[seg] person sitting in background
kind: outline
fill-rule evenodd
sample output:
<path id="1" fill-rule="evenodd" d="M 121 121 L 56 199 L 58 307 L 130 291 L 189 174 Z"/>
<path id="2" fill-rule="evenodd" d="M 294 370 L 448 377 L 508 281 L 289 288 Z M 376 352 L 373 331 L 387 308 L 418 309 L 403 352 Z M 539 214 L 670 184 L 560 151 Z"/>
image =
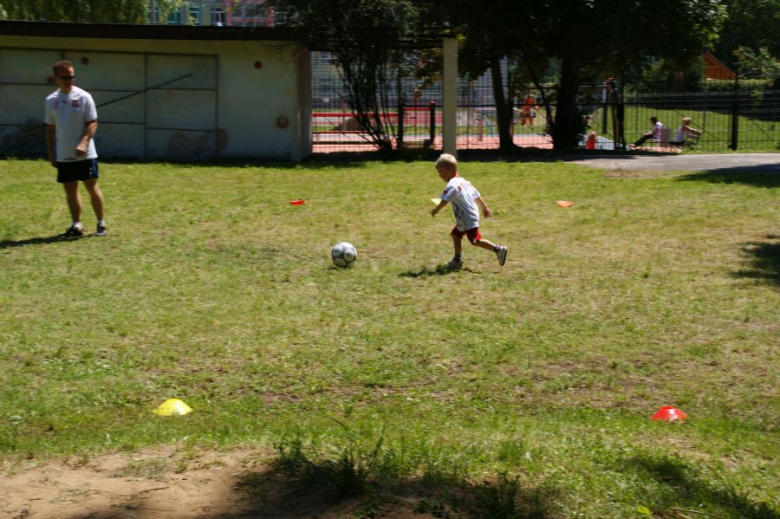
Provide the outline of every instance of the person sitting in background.
<path id="1" fill-rule="evenodd" d="M 691 141 L 696 140 L 702 133 L 702 131 L 691 127 L 691 118 L 685 116 L 682 120 L 682 125 L 677 129 L 675 139 L 669 143 L 671 144 L 682 147 L 686 145 L 691 145 Z"/>
<path id="2" fill-rule="evenodd" d="M 661 138 L 663 129 L 663 124 L 659 121 L 657 117 L 653 116 L 650 119 L 652 126 L 652 130 L 649 132 L 643 134 L 633 145 L 634 148 L 640 147 L 643 144 L 649 139 L 653 139 L 660 142 Z"/>

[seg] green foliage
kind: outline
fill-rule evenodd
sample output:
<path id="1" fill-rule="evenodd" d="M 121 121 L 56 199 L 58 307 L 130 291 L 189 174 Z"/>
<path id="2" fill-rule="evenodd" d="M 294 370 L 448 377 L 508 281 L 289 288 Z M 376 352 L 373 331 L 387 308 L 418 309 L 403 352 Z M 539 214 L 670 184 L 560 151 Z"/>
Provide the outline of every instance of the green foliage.
<path id="1" fill-rule="evenodd" d="M 714 46 L 714 52 L 719 59 L 732 69 L 736 68 L 739 62 L 739 57 L 733 53 L 741 47 L 745 47 L 756 53 L 760 48 L 765 48 L 770 56 L 780 59 L 780 0 L 722 0 L 729 14 L 722 28 L 718 33 L 718 39 Z"/>
<path id="2" fill-rule="evenodd" d="M 637 507 L 637 512 L 646 517 L 651 518 L 652 518 L 652 514 L 650 510 L 646 507 L 644 506 L 641 506 Z"/>
<path id="3" fill-rule="evenodd" d="M 495 481 L 488 480 L 474 487 L 474 507 L 478 511 L 474 516 L 480 519 L 545 519 L 557 516 L 557 509 L 560 496 L 557 491 L 543 487 L 538 487 L 528 491 L 522 490 L 520 482 L 520 476 L 511 476 L 501 471 Z"/>
<path id="4" fill-rule="evenodd" d="M 679 60 L 673 61 L 661 58 L 649 57 L 643 57 L 636 61 L 636 66 L 626 66 L 621 75 L 624 81 L 626 91 L 641 92 L 657 92 L 661 91 L 678 92 L 698 92 L 704 88 L 704 64 L 700 55 L 695 55 L 682 66 Z"/>
<path id="5" fill-rule="evenodd" d="M 380 464 L 389 458 L 382 458 L 382 437 L 380 436 L 375 445 L 367 450 L 353 437 L 333 458 L 325 457 L 318 461 L 312 461 L 304 451 L 302 439 L 281 440 L 276 446 L 279 455 L 274 464 L 275 470 L 298 481 L 305 486 L 320 485 L 328 488 L 335 498 L 340 499 L 363 495 L 374 484 L 393 471 L 384 470 Z"/>
<path id="6" fill-rule="evenodd" d="M 737 59 L 737 70 L 739 74 L 749 78 L 760 78 L 772 81 L 780 77 L 780 61 L 770 54 L 766 47 L 762 47 L 755 51 L 747 47 L 740 46 L 733 53 Z"/>
<path id="7" fill-rule="evenodd" d="M 332 53 L 347 88 L 348 102 L 356 120 L 367 132 L 375 143 L 385 152 L 392 151 L 392 136 L 395 132 L 394 125 L 386 115 L 397 108 L 389 105 L 389 94 L 392 84 L 403 71 L 403 53 L 398 51 L 404 41 L 413 40 L 416 33 L 418 14 L 412 1 L 406 0 L 330 0 L 326 1 L 298 0 L 275 0 L 271 4 L 288 12 L 292 24 L 305 28 L 308 35 L 308 44 L 314 49 L 327 49 Z"/>
<path id="8" fill-rule="evenodd" d="M 688 62 L 712 41 L 724 15 L 720 2 L 713 0 L 661 0 L 657 3 L 634 0 L 613 0 L 594 2 L 583 2 L 579 0 L 559 0 L 524 3 L 508 0 L 500 0 L 486 5 L 465 0 L 448 0 L 446 13 L 464 34 L 462 64 L 472 75 L 480 73 L 505 55 L 516 54 L 539 90 L 548 96 L 541 79 L 552 58 L 561 62 L 560 79 L 549 94 L 557 99 L 557 110 L 551 125 L 555 148 L 566 148 L 576 144 L 584 126 L 575 101 L 580 84 L 603 80 L 612 71 L 619 71 L 643 56 L 651 54 L 678 65 Z"/>
<path id="9" fill-rule="evenodd" d="M 707 80 L 701 84 L 701 90 L 704 92 L 733 92 L 735 88 L 735 80 Z M 771 83 L 765 79 L 740 79 L 738 82 L 738 87 L 740 91 L 759 92 L 764 92 L 767 88 L 771 87 Z"/>
<path id="10" fill-rule="evenodd" d="M 7 18 L 11 20 L 73 22 L 148 24 L 148 11 L 150 3 L 148 0 L 71 0 L 64 2 L 57 0 L 5 0 L 0 6 L 0 20 L 4 11 Z M 187 0 L 155 0 L 160 13 L 160 19 L 165 19 L 170 11 L 185 4 Z"/>

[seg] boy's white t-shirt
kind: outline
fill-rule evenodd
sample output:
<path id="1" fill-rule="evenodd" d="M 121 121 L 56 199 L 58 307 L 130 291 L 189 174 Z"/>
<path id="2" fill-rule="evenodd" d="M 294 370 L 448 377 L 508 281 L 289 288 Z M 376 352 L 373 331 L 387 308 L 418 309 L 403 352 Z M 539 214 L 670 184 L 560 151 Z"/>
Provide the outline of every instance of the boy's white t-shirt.
<path id="1" fill-rule="evenodd" d="M 441 196 L 441 200 L 449 202 L 452 206 L 456 221 L 456 225 L 459 231 L 466 231 L 479 226 L 479 208 L 476 201 L 481 196 L 477 189 L 468 181 L 457 175 L 449 180 L 445 189 Z"/>
<path id="2" fill-rule="evenodd" d="M 56 125 L 56 161 L 61 162 L 75 161 L 98 158 L 95 146 L 94 139 L 90 139 L 86 155 L 81 157 L 76 157 L 76 148 L 84 134 L 86 122 L 98 119 L 95 103 L 91 95 L 83 89 L 73 86 L 70 92 L 66 94 L 58 90 L 47 96 L 44 121 L 48 125 Z"/>

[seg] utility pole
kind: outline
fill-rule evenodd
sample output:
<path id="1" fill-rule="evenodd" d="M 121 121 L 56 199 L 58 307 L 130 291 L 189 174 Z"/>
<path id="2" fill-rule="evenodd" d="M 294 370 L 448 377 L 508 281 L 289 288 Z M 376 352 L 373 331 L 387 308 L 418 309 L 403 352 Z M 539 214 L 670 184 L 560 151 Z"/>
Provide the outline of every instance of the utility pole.
<path id="1" fill-rule="evenodd" d="M 458 69 L 458 58 L 457 39 L 450 37 L 443 39 L 443 87 L 442 128 L 443 144 L 442 151 L 457 156 L 457 91 Z"/>
<path id="2" fill-rule="evenodd" d="M 151 0 L 150 17 L 150 21 L 151 25 L 156 25 L 157 23 L 156 6 L 156 0 Z"/>

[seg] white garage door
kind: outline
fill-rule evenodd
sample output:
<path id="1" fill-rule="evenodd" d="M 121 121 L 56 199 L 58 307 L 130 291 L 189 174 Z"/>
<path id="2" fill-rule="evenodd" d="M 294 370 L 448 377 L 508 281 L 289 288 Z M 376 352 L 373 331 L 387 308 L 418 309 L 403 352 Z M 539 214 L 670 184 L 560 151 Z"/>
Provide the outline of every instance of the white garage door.
<path id="1" fill-rule="evenodd" d="M 76 84 L 91 93 L 98 107 L 99 128 L 95 140 L 100 157 L 159 158 L 183 161 L 217 157 L 217 56 L 203 55 L 144 54 L 69 50 L 38 50 L 1 48 L 0 53 L 0 98 L 14 100 L 10 103 L 0 103 L 0 154 L 7 156 L 45 156 L 46 151 L 43 130 L 43 107 L 45 97 L 55 89 L 51 67 L 59 58 L 71 61 L 76 69 Z"/>

